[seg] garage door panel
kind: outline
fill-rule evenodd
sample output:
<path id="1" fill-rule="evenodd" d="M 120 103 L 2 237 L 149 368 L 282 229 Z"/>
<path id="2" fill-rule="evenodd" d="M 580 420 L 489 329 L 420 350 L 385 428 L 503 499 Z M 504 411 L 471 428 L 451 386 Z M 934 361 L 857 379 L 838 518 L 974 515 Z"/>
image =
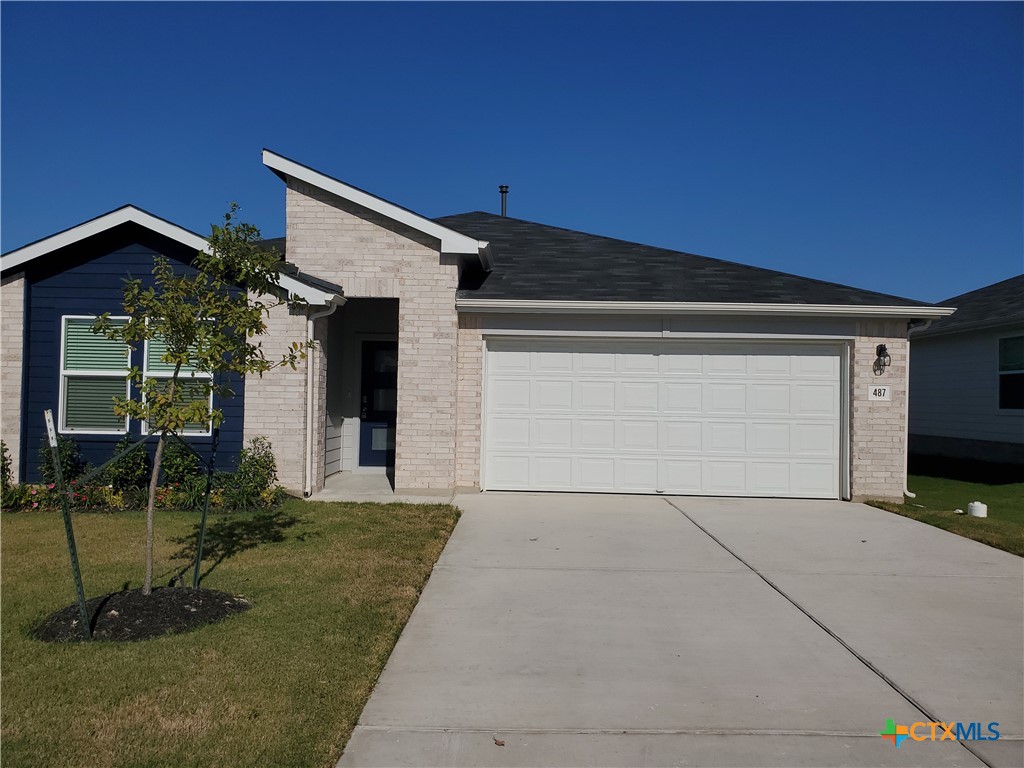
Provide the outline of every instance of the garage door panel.
<path id="1" fill-rule="evenodd" d="M 793 385 L 792 413 L 797 416 L 810 416 L 814 415 L 832 417 L 838 412 L 839 391 L 836 385 L 822 383 L 824 384 L 801 384 Z"/>
<path id="2" fill-rule="evenodd" d="M 624 491 L 649 492 L 657 487 L 658 477 L 658 462 L 657 458 L 652 457 L 644 459 L 621 458 L 615 459 L 615 481 L 616 487 Z"/>
<path id="3" fill-rule="evenodd" d="M 529 416 L 522 416 L 492 416 L 488 421 L 488 433 L 491 445 L 496 448 L 530 448 L 530 424 L 531 420 Z"/>
<path id="4" fill-rule="evenodd" d="M 603 451 L 610 452 L 615 450 L 615 421 L 611 419 L 591 419 L 581 418 L 574 421 L 574 447 L 581 451 Z"/>
<path id="5" fill-rule="evenodd" d="M 747 412 L 746 395 L 746 384 L 729 384 L 718 382 L 704 383 L 704 412 L 708 414 L 732 414 L 743 415 Z"/>
<path id="6" fill-rule="evenodd" d="M 659 409 L 658 391 L 659 387 L 658 382 L 634 381 L 619 381 L 616 385 L 616 410 L 622 412 L 658 413 Z"/>
<path id="7" fill-rule="evenodd" d="M 703 384 L 696 382 L 686 382 L 668 381 L 660 384 L 660 410 L 664 413 L 701 413 L 703 400 Z"/>
<path id="8" fill-rule="evenodd" d="M 703 464 L 702 480 L 704 489 L 709 493 L 716 494 L 742 495 L 746 490 L 746 462 L 742 461 L 710 460 L 705 460 Z"/>
<path id="9" fill-rule="evenodd" d="M 760 461 L 752 461 L 748 463 L 749 491 L 756 495 L 783 496 L 788 494 L 790 490 L 790 473 L 791 467 L 788 462 L 778 461 L 774 462 Z"/>
<path id="10" fill-rule="evenodd" d="M 529 411 L 531 404 L 531 385 L 529 380 L 521 379 L 504 379 L 499 378 L 492 380 L 489 389 L 489 406 L 491 413 L 501 413 L 509 411 Z"/>
<path id="11" fill-rule="evenodd" d="M 616 394 L 615 381 L 595 380 L 586 380 L 584 381 L 575 381 L 573 389 L 573 396 L 580 412 L 606 412 L 611 413 L 615 412 Z"/>
<path id="12" fill-rule="evenodd" d="M 536 455 L 530 458 L 530 486 L 539 489 L 562 490 L 571 487 L 571 481 L 572 459 L 567 456 Z"/>
<path id="13" fill-rule="evenodd" d="M 542 380 L 534 380 L 532 387 L 532 410 L 537 411 L 571 411 L 573 402 L 572 394 L 573 384 L 571 380 Z"/>
<path id="14" fill-rule="evenodd" d="M 534 418 L 530 426 L 530 432 L 533 436 L 531 446 L 543 449 L 554 448 L 572 449 L 573 445 L 573 420 L 569 418 Z"/>
<path id="15" fill-rule="evenodd" d="M 838 498 L 842 432 L 839 346 L 671 341 L 567 340 L 489 341 L 488 350 L 484 460 L 485 486 L 491 489 L 812 497 Z"/>
<path id="16" fill-rule="evenodd" d="M 615 491 L 615 462 L 613 458 L 600 458 L 581 457 L 573 459 L 573 488 L 588 491 Z"/>
<path id="17" fill-rule="evenodd" d="M 673 459 L 662 459 L 659 464 L 659 482 L 658 489 L 668 494 L 676 493 L 681 494 L 698 494 L 702 492 L 702 461 L 698 459 Z"/>
<path id="18" fill-rule="evenodd" d="M 746 432 L 747 426 L 746 422 L 720 421 L 704 422 L 703 429 L 703 452 L 708 453 L 718 453 L 741 454 L 746 452 Z"/>
<path id="19" fill-rule="evenodd" d="M 749 428 L 749 451 L 754 454 L 773 454 L 788 455 L 791 450 L 791 424 L 784 422 L 757 422 L 751 424 Z"/>
<path id="20" fill-rule="evenodd" d="M 617 422 L 616 439 L 616 448 L 623 451 L 637 451 L 656 452 L 659 447 L 659 423 L 658 419 L 642 420 L 623 419 Z"/>
<path id="21" fill-rule="evenodd" d="M 662 420 L 661 425 L 661 453 L 698 453 L 702 450 L 703 438 L 703 424 L 699 421 Z"/>

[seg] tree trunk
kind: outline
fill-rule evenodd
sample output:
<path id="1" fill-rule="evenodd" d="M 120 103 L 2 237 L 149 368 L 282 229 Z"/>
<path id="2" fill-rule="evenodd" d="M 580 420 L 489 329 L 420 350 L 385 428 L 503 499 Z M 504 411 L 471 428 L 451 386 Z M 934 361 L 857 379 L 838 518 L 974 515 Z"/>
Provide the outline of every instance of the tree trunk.
<path id="1" fill-rule="evenodd" d="M 159 474 L 162 460 L 162 456 L 166 442 L 168 431 L 165 427 L 160 434 L 154 459 L 149 489 L 147 509 L 147 530 L 145 556 L 145 575 L 142 593 L 147 596 L 152 593 L 153 583 L 153 559 L 155 532 L 155 506 Z M 175 367 L 168 389 L 168 395 L 172 403 L 177 380 L 181 366 L 180 361 Z"/>
<path id="2" fill-rule="evenodd" d="M 150 595 L 153 587 L 153 569 L 155 506 L 159 475 L 164 447 L 166 440 L 167 430 L 163 430 L 161 434 L 157 445 L 150 482 L 147 509 L 146 522 L 147 526 L 145 556 L 145 577 L 142 591 L 144 595 Z"/>

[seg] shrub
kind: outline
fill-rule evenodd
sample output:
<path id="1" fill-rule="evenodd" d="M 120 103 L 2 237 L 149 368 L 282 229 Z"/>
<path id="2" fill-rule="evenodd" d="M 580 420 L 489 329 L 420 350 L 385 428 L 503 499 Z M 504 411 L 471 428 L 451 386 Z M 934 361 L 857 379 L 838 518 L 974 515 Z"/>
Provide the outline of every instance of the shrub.
<path id="1" fill-rule="evenodd" d="M 150 479 L 151 469 L 151 462 L 146 447 L 138 447 L 134 451 L 112 463 L 104 472 L 105 477 L 115 490 L 122 491 L 132 488 L 141 488 L 147 486 Z M 127 434 L 115 447 L 114 451 L 115 455 L 131 446 L 137 439 Z"/>
<path id="2" fill-rule="evenodd" d="M 81 454 L 79 446 L 75 440 L 64 435 L 57 435 L 57 450 L 60 467 L 64 482 L 69 483 L 84 474 L 87 468 L 87 463 Z M 57 475 L 53 461 L 53 454 L 47 438 L 43 443 L 39 452 L 41 473 L 47 483 L 57 483 Z"/>
<path id="3" fill-rule="evenodd" d="M 166 443 L 161 463 L 161 469 L 163 476 L 163 484 L 172 485 L 176 483 L 184 483 L 199 474 L 201 470 L 198 459 L 190 450 L 177 439 L 172 438 Z"/>
<path id="4" fill-rule="evenodd" d="M 240 454 L 237 471 L 227 478 L 223 485 L 224 505 L 230 509 L 247 510 L 253 507 L 268 506 L 273 504 L 277 497 L 276 492 L 269 501 L 266 492 L 272 489 L 277 479 L 276 464 L 270 441 L 266 437 L 259 436 L 252 438 Z"/>
<path id="5" fill-rule="evenodd" d="M 186 510 L 201 509 L 204 503 L 206 487 L 206 478 L 205 474 L 191 476 L 192 477 L 182 482 L 176 487 L 171 495 L 171 505 L 176 508 Z"/>
<path id="6" fill-rule="evenodd" d="M 0 440 L 0 495 L 6 495 L 13 484 L 10 451 L 4 442 Z"/>

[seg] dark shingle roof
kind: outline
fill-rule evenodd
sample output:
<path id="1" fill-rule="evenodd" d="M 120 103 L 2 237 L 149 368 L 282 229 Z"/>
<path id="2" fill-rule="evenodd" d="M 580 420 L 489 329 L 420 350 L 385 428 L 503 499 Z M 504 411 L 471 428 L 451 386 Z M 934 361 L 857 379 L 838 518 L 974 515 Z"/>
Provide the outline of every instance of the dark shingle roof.
<path id="1" fill-rule="evenodd" d="M 956 307 L 957 311 L 949 317 L 938 319 L 926 331 L 922 331 L 919 335 L 928 335 L 971 330 L 1007 324 L 1024 322 L 1024 274 L 962 294 L 941 302 L 941 304 Z"/>
<path id="2" fill-rule="evenodd" d="M 461 298 L 551 300 L 638 301 L 903 306 L 932 306 L 923 302 L 716 259 L 594 235 L 482 212 L 475 212 L 438 218 L 437 223 L 492 244 L 493 272 L 463 282 L 458 293 Z"/>
<path id="3" fill-rule="evenodd" d="M 298 266 L 290 262 L 285 261 L 286 247 L 286 237 L 264 239 L 258 243 L 264 251 L 275 250 L 282 258 L 280 265 L 280 272 L 284 273 L 306 285 L 325 292 L 342 295 L 342 287 L 336 284 L 299 270 Z"/>

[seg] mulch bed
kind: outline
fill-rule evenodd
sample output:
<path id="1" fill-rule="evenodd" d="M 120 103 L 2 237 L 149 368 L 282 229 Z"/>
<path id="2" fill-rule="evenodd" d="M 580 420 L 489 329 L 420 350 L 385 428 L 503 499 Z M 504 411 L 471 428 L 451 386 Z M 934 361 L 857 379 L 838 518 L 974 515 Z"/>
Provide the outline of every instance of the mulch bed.
<path id="1" fill-rule="evenodd" d="M 149 596 L 142 595 L 142 588 L 112 593 L 88 600 L 86 604 L 92 630 L 93 639 L 113 641 L 136 641 L 193 630 L 249 609 L 252 604 L 243 598 L 215 590 L 176 588 L 156 588 Z M 34 638 L 48 642 L 80 642 L 84 640 L 77 603 L 73 603 L 51 615 L 32 632 Z"/>

